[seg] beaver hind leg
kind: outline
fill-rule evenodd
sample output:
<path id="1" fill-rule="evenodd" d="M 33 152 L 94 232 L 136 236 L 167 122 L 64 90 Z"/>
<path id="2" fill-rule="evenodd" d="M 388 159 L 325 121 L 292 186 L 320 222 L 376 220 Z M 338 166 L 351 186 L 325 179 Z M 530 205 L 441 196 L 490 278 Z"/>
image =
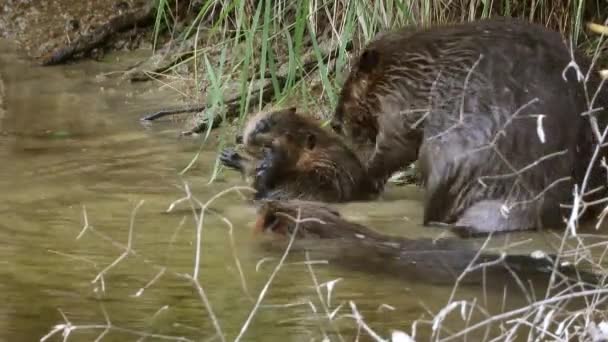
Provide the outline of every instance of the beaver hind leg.
<path id="1" fill-rule="evenodd" d="M 473 204 L 460 216 L 454 224 L 452 230 L 459 235 L 465 237 L 471 237 L 483 235 L 493 232 L 498 233 L 532 229 L 536 226 L 537 221 L 534 206 L 526 205 L 513 207 L 507 212 L 503 201 L 495 200 L 483 200 Z"/>

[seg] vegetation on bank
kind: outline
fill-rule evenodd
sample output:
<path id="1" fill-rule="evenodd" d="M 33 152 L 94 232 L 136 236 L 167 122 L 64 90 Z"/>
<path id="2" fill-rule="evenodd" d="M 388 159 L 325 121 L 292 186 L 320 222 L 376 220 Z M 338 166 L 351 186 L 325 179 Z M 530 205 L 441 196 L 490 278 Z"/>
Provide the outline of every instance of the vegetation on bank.
<path id="1" fill-rule="evenodd" d="M 300 111 L 322 119 L 329 119 L 336 104 L 339 91 L 352 59 L 365 44 L 379 32 L 408 25 L 423 26 L 480 19 L 495 16 L 513 16 L 540 23 L 559 31 L 576 46 L 591 54 L 598 52 L 602 56 L 603 48 L 598 51 L 599 35 L 590 33 L 585 27 L 586 22 L 602 23 L 608 10 L 600 1 L 567 0 L 562 1 L 464 0 L 382 0 L 378 1 L 356 0 L 209 0 L 193 1 L 154 0 L 150 2 L 154 15 L 152 37 L 155 52 L 148 62 L 137 67 L 127 73 L 132 80 L 138 81 L 154 79 L 164 85 L 172 87 L 182 95 L 190 114 L 185 125 L 185 134 L 201 133 L 206 141 L 212 128 L 228 120 L 222 133 L 230 133 L 241 127 L 248 114 L 273 106 L 296 105 Z M 396 177 L 394 181 L 410 183 L 415 180 L 415 171 L 411 170 Z M 218 149 L 232 139 L 223 134 Z M 216 162 L 216 168 L 211 178 L 214 179 L 220 166 Z"/>
<path id="2" fill-rule="evenodd" d="M 602 23 L 608 9 L 600 0 L 531 1 L 507 0 L 289 0 L 127 0 L 114 3 L 115 15 L 107 18 L 105 24 L 86 22 L 86 18 L 68 19 L 71 32 L 53 32 L 57 39 L 37 56 L 44 65 L 61 64 L 80 57 L 99 57 L 107 49 L 140 47 L 143 32 L 153 49 L 151 56 L 127 71 L 125 77 L 133 81 L 157 80 L 161 84 L 174 88 L 188 106 L 177 112 L 198 113 L 193 120 L 187 120 L 187 133 L 208 133 L 208 128 L 215 127 L 226 118 L 237 118 L 241 124 L 246 114 L 263 109 L 267 105 L 296 105 L 301 111 L 326 119 L 331 115 L 342 82 L 349 69 L 350 59 L 356 55 L 362 46 L 379 32 L 408 25 L 421 26 L 473 20 L 495 16 L 513 16 L 540 23 L 557 30 L 572 41 L 572 45 L 594 54 L 598 44 L 598 35 L 589 36 L 584 24 L 588 22 Z M 71 3 L 66 0 L 63 6 L 69 8 Z"/>
<path id="3" fill-rule="evenodd" d="M 226 100 L 234 98 L 223 94 L 238 94 L 238 105 L 232 107 L 229 114 L 242 119 L 248 112 L 260 110 L 267 104 L 282 105 L 288 103 L 296 104 L 303 111 L 328 119 L 335 104 L 340 86 L 349 65 L 349 60 L 370 39 L 378 32 L 406 25 L 426 26 L 441 23 L 473 20 L 497 15 L 519 17 L 542 23 L 561 32 L 572 39 L 574 45 L 593 53 L 598 40 L 597 35 L 589 36 L 584 28 L 586 21 L 600 22 L 607 10 L 600 1 L 567 0 L 563 1 L 461 0 L 382 0 L 378 1 L 356 0 L 297 0 L 293 1 L 263 0 L 194 1 L 192 20 L 186 23 L 177 21 L 173 0 L 155 0 L 156 16 L 154 24 L 154 40 L 157 54 L 169 50 L 158 42 L 161 35 L 170 36 L 173 40 L 163 45 L 175 48 L 181 44 L 190 47 L 186 55 L 161 73 L 189 78 L 189 102 L 206 103 L 207 109 L 202 117 L 209 119 L 217 113 L 224 114 Z"/>

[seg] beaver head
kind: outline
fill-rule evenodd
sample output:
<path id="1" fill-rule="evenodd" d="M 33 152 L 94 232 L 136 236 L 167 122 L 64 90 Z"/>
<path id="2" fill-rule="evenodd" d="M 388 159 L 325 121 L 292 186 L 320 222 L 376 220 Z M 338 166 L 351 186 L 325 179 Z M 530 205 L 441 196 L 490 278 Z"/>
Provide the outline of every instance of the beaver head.
<path id="1" fill-rule="evenodd" d="M 364 50 L 353 66 L 342 88 L 337 106 L 330 123 L 331 127 L 337 133 L 347 138 L 357 145 L 374 144 L 378 131 L 378 125 L 376 121 L 376 115 L 378 108 L 378 99 L 373 94 L 378 84 L 379 73 L 376 72 L 382 62 L 380 53 L 372 47 Z"/>
<path id="2" fill-rule="evenodd" d="M 241 136 L 236 138 L 242 143 L 246 145 L 255 145 L 265 140 L 264 138 L 272 133 L 276 127 L 277 122 L 285 115 L 293 115 L 297 112 L 295 106 L 283 109 L 259 112 L 249 119 L 245 127 Z"/>
<path id="3" fill-rule="evenodd" d="M 241 138 L 236 138 L 243 143 L 243 157 L 230 149 L 222 153 L 221 159 L 224 165 L 240 170 L 245 176 L 252 179 L 259 195 L 255 198 L 277 198 L 281 197 L 315 200 L 328 202 L 366 199 L 376 195 L 367 179 L 365 168 L 356 153 L 335 133 L 322 127 L 319 120 L 308 115 L 298 114 L 294 108 L 258 113 L 248 121 Z"/>
<path id="4" fill-rule="evenodd" d="M 259 113 L 249 120 L 241 136 L 236 136 L 237 143 L 241 143 L 252 150 L 269 147 L 278 139 L 288 143 L 294 148 L 305 149 L 311 150 L 315 147 L 317 140 L 317 136 L 313 133 L 317 125 L 309 119 L 301 115 L 296 114 L 296 107 L 290 107 L 284 109 Z"/>
<path id="5" fill-rule="evenodd" d="M 280 235 L 290 235 L 297 231 L 297 237 L 304 238 L 337 239 L 335 238 L 360 239 L 371 234 L 370 230 L 354 222 L 350 222 L 341 216 L 339 212 L 324 203 L 315 201 L 293 200 L 282 201 L 276 200 L 267 200 L 258 202 L 258 215 L 255 228 L 257 232 L 268 232 Z"/>
<path id="6" fill-rule="evenodd" d="M 314 236 L 322 238 L 329 238 L 334 237 L 331 228 L 341 224 L 349 223 L 341 218 L 340 213 L 323 203 L 310 201 L 296 200 L 281 201 L 273 200 L 267 200 L 259 203 L 256 225 L 256 231 L 263 232 L 269 232 L 281 235 L 289 235 L 295 232 L 297 227 L 298 237 L 305 237 Z"/>
<path id="7" fill-rule="evenodd" d="M 356 145 L 364 148 L 375 145 L 376 139 L 383 125 L 378 122 L 385 114 L 396 114 L 404 110 L 418 110 L 415 103 L 413 108 L 409 108 L 411 104 L 411 97 L 418 98 L 428 101 L 428 95 L 425 88 L 429 83 L 433 83 L 439 70 L 433 67 L 434 51 L 411 51 L 403 47 L 412 44 L 410 40 L 418 32 L 419 28 L 412 26 L 405 26 L 398 30 L 382 32 L 371 40 L 356 59 L 342 87 L 330 126 L 339 134 L 347 138 Z M 389 124 L 394 125 L 399 124 L 391 120 Z"/>

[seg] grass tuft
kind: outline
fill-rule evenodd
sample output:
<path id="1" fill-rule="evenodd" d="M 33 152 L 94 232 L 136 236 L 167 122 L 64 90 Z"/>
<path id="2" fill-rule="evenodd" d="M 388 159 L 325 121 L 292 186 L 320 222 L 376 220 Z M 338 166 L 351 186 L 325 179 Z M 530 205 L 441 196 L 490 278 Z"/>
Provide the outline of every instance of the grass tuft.
<path id="1" fill-rule="evenodd" d="M 171 68 L 170 72 L 191 74 L 196 69 L 223 68 L 221 83 L 195 77 L 187 87 L 192 92 L 201 93 L 189 97 L 194 98 L 232 91 L 231 84 L 238 83 L 240 97 L 236 124 L 240 127 L 249 113 L 261 110 L 268 104 L 278 105 L 293 103 L 325 119 L 329 119 L 351 58 L 367 42 L 379 32 L 407 25 L 426 26 L 441 23 L 468 21 L 500 15 L 519 17 L 544 24 L 561 32 L 576 45 L 588 45 L 591 52 L 597 37 L 585 35 L 584 24 L 607 11 L 593 2 L 578 0 L 557 1 L 465 0 L 381 0 L 377 1 L 353 0 L 205 0 L 199 2 L 198 11 L 191 21 L 181 29 L 181 34 L 171 33 L 172 37 L 180 36 L 184 42 L 196 33 L 195 53 L 181 63 L 182 68 Z M 170 0 L 155 0 L 157 11 L 154 34 L 154 47 L 161 31 L 171 28 Z M 269 81 L 272 85 L 265 90 L 272 93 L 253 92 L 253 85 Z M 337 46 L 337 51 L 329 56 L 320 47 L 326 45 Z M 311 51 L 316 56 L 314 65 L 304 65 L 306 56 Z M 219 55 L 226 56 L 221 64 Z M 269 102 L 262 100 L 271 94 Z M 351 44 L 354 49 L 346 51 Z"/>

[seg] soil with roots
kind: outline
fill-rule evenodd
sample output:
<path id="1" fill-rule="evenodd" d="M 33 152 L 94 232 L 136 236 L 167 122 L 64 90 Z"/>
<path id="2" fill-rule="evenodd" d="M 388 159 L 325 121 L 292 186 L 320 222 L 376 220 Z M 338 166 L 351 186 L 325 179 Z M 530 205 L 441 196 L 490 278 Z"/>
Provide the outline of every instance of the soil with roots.
<path id="1" fill-rule="evenodd" d="M 91 1 L 69 0 L 7 0 L 0 7 L 0 37 L 17 42 L 29 58 L 37 60 L 51 53 L 58 48 L 74 41 L 81 37 L 90 33 L 107 22 L 109 18 L 118 16 L 132 9 L 140 7 L 147 2 L 143 0 L 103 0 Z M 150 44 L 148 39 L 143 39 L 147 30 L 135 28 L 126 31 L 115 37 L 106 45 L 101 48 L 90 51 L 87 55 L 91 57 L 101 57 L 106 50 L 132 49 Z"/>

